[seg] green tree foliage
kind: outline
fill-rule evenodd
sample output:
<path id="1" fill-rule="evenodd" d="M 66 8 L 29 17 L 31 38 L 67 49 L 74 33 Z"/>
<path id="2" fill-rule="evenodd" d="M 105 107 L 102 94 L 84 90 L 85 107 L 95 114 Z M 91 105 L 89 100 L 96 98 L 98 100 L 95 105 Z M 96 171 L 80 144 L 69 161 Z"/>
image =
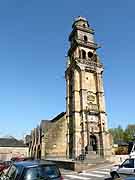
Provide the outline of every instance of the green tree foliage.
<path id="1" fill-rule="evenodd" d="M 135 124 L 130 124 L 132 125 L 129 125 L 125 128 L 127 129 L 123 129 L 120 125 L 116 128 L 112 128 L 108 131 L 112 134 L 113 140 L 113 142 L 116 143 L 119 141 L 127 142 L 135 140 L 134 137 L 135 139 L 134 135 L 135 137 Z"/>
<path id="2" fill-rule="evenodd" d="M 128 125 L 126 129 L 125 128 L 125 132 L 128 138 L 127 140 L 130 141 L 135 140 L 134 137 L 135 139 L 135 124 L 131 124 L 133 125 Z"/>

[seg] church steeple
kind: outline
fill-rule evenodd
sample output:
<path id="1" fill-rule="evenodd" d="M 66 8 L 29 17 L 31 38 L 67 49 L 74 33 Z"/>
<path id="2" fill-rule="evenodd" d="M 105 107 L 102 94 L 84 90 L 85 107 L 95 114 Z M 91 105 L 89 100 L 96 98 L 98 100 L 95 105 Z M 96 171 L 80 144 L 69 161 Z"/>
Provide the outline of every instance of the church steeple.
<path id="1" fill-rule="evenodd" d="M 100 60 L 96 52 L 98 46 L 94 38 L 94 31 L 91 27 L 88 22 L 85 18 L 79 16 L 75 20 L 72 26 L 72 31 L 69 37 L 70 45 L 68 52 L 68 65 L 65 73 L 67 90 L 66 104 L 67 112 L 67 124 L 69 128 L 67 134 L 67 143 L 68 147 L 67 152 L 71 158 L 75 158 L 84 152 L 86 148 L 91 151 L 97 151 L 100 155 L 104 156 L 108 153 L 106 150 L 106 146 L 108 149 L 108 138 L 105 134 L 107 131 L 107 119 L 105 107 L 104 92 L 102 74 L 103 70 L 103 66 L 100 62 Z M 94 142 L 95 146 L 90 143 Z"/>
<path id="2" fill-rule="evenodd" d="M 89 42 L 94 43 L 94 39 L 93 34 L 94 36 L 94 30 L 91 28 L 90 27 L 88 21 L 84 18 L 80 16 L 77 18 L 76 18 L 72 26 L 73 29 L 69 37 L 69 41 L 78 40 L 78 39 L 85 43 Z"/>
<path id="3" fill-rule="evenodd" d="M 94 36 L 94 31 L 89 25 L 88 21 L 84 18 L 80 16 L 76 18 L 72 26 L 72 31 L 69 36 L 70 46 L 69 50 L 68 51 L 68 56 L 70 60 L 68 62 L 69 65 L 72 62 L 70 61 L 77 60 L 77 58 L 79 63 L 80 60 L 82 63 L 82 60 L 78 59 L 78 58 L 89 60 L 91 59 L 96 60 L 96 56 L 97 58 L 97 62 L 99 59 L 96 55 L 96 49 L 100 47 L 98 45 L 95 41 Z"/>

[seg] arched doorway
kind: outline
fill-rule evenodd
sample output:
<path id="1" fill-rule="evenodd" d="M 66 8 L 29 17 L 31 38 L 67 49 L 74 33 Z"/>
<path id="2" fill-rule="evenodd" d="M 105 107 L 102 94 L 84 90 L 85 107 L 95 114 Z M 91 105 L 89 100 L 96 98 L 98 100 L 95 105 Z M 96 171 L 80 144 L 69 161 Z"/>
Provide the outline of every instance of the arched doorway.
<path id="1" fill-rule="evenodd" d="M 37 153 L 37 159 L 41 159 L 41 150 L 40 146 L 38 146 Z"/>
<path id="2" fill-rule="evenodd" d="M 97 139 L 95 135 L 90 135 L 90 145 L 92 148 L 92 150 L 97 152 Z"/>

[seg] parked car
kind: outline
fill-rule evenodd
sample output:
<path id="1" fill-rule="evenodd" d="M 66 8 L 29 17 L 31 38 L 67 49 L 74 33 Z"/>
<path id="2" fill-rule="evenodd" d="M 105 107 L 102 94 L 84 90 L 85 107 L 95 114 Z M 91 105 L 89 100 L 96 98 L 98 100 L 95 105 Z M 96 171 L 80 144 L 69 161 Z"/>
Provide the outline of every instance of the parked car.
<path id="1" fill-rule="evenodd" d="M 4 164 L 1 160 L 0 165 L 0 172 L 2 172 L 3 171 L 5 167 L 4 168 Z"/>
<path id="2" fill-rule="evenodd" d="M 57 180 L 61 180 L 63 179 L 60 172 L 59 168 L 57 167 L 55 163 L 50 162 L 42 160 L 36 160 L 32 161 L 24 161 L 13 163 L 10 167 L 6 174 L 0 178 L 2 180 L 52 180 L 50 179 Z"/>
<path id="3" fill-rule="evenodd" d="M 0 162 L 0 175 L 1 177 L 4 173 L 5 172 L 7 171 L 11 164 L 11 161 L 3 161 L 5 162 Z"/>
<path id="4" fill-rule="evenodd" d="M 128 153 L 130 158 L 135 158 L 135 142 L 133 141 L 132 141 L 128 143 Z"/>
<path id="5" fill-rule="evenodd" d="M 5 167 L 5 169 L 9 168 L 9 167 L 12 163 L 12 161 L 4 161 L 3 163 Z"/>
<path id="6" fill-rule="evenodd" d="M 11 166 L 11 161 L 2 161 L 4 162 L 0 162 L 0 172 L 4 171 L 5 169 L 9 168 L 10 164 Z"/>
<path id="7" fill-rule="evenodd" d="M 25 161 L 30 160 L 34 160 L 34 158 L 32 157 L 12 157 L 11 160 L 12 162 Z"/>
<path id="8" fill-rule="evenodd" d="M 135 180 L 135 158 L 130 158 L 126 159 L 121 165 L 116 165 L 112 168 L 110 172 L 112 179 L 125 178 L 129 178 L 130 180 L 131 176 L 133 180 L 133 176 Z"/>

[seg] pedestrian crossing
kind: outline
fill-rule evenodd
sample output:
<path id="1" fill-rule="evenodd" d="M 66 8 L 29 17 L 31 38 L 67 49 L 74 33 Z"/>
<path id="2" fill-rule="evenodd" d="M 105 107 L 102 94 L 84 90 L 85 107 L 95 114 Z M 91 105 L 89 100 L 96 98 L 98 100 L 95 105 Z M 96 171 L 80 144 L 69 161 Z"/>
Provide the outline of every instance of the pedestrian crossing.
<path id="1" fill-rule="evenodd" d="M 69 174 L 71 175 L 66 175 L 66 177 L 69 177 L 71 179 L 78 179 L 89 180 L 89 178 L 85 177 L 82 178 L 82 176 L 73 175 Z M 63 179 L 65 180 L 65 178 Z"/>
<path id="2" fill-rule="evenodd" d="M 98 179 L 102 179 L 102 180 L 106 178 L 109 178 L 110 176 L 110 169 L 97 169 L 95 170 L 83 171 L 83 172 L 75 174 L 66 174 L 62 177 L 64 177 L 64 180 L 74 180 L 72 179 L 81 180 L 79 179 L 83 180 L 87 180 Z"/>
<path id="3" fill-rule="evenodd" d="M 107 174 L 108 176 L 108 172 L 96 171 L 92 171 L 95 173 L 103 174 Z"/>

